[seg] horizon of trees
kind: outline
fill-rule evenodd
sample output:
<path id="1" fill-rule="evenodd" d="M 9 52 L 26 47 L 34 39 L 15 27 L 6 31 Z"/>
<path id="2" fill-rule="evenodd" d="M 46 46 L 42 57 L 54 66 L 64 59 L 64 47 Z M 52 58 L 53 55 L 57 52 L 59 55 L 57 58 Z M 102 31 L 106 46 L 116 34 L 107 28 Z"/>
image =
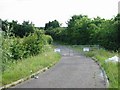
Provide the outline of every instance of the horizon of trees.
<path id="1" fill-rule="evenodd" d="M 90 18 L 86 15 L 73 15 L 69 21 L 67 23 L 68 26 L 66 28 L 60 27 L 60 26 L 54 28 L 53 26 L 49 26 L 48 29 L 45 30 L 47 34 L 52 36 L 54 40 L 63 42 L 74 45 L 84 45 L 88 44 L 86 45 L 96 44 L 101 46 L 105 48 L 105 49 L 112 50 L 116 51 L 117 50 L 120 48 L 120 39 L 119 41 L 120 35 L 119 36 L 120 32 L 120 14 L 116 15 L 116 17 L 109 19 L 105 19 L 100 17 L 92 18 L 92 19 Z M 58 24 L 59 25 L 59 23 L 60 22 L 56 21 Z M 50 22 L 47 23 L 48 25 Z M 46 26 L 46 24 L 45 23 L 45 28 Z"/>
<path id="2" fill-rule="evenodd" d="M 34 29 L 44 29 L 45 34 L 50 35 L 51 35 L 54 40 L 64 42 L 70 44 L 82 45 L 91 44 L 96 44 L 100 45 L 105 48 L 109 50 L 118 50 L 120 47 L 120 39 L 119 41 L 120 35 L 120 14 L 118 14 L 113 18 L 109 19 L 105 19 L 100 17 L 92 18 L 90 18 L 86 15 L 74 15 L 69 19 L 67 23 L 67 27 L 61 27 L 61 24 L 56 19 L 47 23 L 45 23 L 45 27 L 35 27 L 35 25 L 31 22 L 27 21 L 23 21 L 23 23 L 21 24 L 18 23 L 18 21 L 14 21 L 14 19 L 12 22 L 8 22 L 7 20 L 2 21 L 2 31 L 4 31 L 7 37 L 8 36 L 13 36 L 23 38 L 24 36 L 28 36 L 33 33 L 34 33 Z"/>

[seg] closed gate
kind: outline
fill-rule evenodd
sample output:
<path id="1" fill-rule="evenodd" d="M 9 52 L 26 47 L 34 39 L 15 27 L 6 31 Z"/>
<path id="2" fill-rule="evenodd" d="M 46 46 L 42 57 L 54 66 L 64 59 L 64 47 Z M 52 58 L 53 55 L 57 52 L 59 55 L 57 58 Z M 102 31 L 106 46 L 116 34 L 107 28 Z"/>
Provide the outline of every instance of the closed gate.
<path id="1" fill-rule="evenodd" d="M 69 45 L 71 46 L 67 45 L 64 45 L 60 46 L 62 45 L 57 45 L 59 53 L 63 56 L 78 56 L 83 53 L 80 53 L 80 50 L 77 50 L 78 47 L 80 49 L 81 47 L 81 51 L 87 51 L 97 49 L 99 49 L 99 45 Z M 76 50 L 75 51 L 75 49 L 76 49 Z"/>
<path id="2" fill-rule="evenodd" d="M 72 48 L 71 46 L 65 45 L 63 46 L 58 46 L 58 49 L 60 49 L 60 54 L 63 56 L 77 56 L 81 54 L 79 53 Z"/>

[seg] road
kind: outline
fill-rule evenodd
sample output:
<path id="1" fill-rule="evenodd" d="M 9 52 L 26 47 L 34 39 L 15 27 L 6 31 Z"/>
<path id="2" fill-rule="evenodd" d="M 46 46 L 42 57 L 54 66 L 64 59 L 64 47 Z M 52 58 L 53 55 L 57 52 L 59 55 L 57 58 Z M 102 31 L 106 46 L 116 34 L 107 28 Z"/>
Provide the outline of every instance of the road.
<path id="1" fill-rule="evenodd" d="M 84 56 L 79 53 L 76 52 L 64 46 L 59 46 L 60 50 L 61 48 L 61 53 L 62 57 L 60 61 L 54 66 L 52 67 L 48 70 L 44 72 L 39 74 L 37 79 L 33 78 L 17 85 L 11 88 L 106 88 L 103 76 L 101 75 L 101 71 L 98 65 L 90 58 Z"/>

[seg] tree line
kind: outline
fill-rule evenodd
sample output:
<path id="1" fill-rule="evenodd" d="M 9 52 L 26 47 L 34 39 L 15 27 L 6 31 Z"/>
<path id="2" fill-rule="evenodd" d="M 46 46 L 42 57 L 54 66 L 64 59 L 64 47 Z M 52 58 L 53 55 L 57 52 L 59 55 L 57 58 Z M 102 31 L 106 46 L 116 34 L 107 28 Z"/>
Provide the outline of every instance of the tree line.
<path id="1" fill-rule="evenodd" d="M 60 27 L 60 23 L 56 20 L 49 22 L 45 24 L 45 28 L 46 34 L 50 35 L 52 36 L 54 40 L 64 42 L 69 44 L 82 45 L 92 45 L 96 44 L 101 46 L 105 48 L 106 49 L 111 50 L 115 50 L 115 51 L 119 49 L 120 47 L 120 39 L 119 41 L 120 35 L 120 13 L 113 18 L 109 19 L 105 19 L 100 17 L 92 18 L 90 18 L 86 15 L 73 15 L 71 18 L 67 23 L 67 27 Z"/>
<path id="2" fill-rule="evenodd" d="M 33 23 L 28 21 L 23 21 L 23 23 L 21 24 L 18 23 L 18 21 L 11 20 L 13 21 L 9 22 L 6 20 L 3 21 L 2 19 L 2 31 L 4 31 L 5 35 L 3 36 L 12 36 L 24 38 L 22 37 L 27 36 L 31 33 L 33 33 L 35 28 Z"/>
<path id="3" fill-rule="evenodd" d="M 49 35 L 45 35 L 45 31 L 42 29 L 35 27 L 33 23 L 28 21 L 24 21 L 22 22 L 24 23 L 20 24 L 16 21 L 12 20 L 14 21 L 9 22 L 6 20 L 0 20 L 2 21 L 1 30 L 3 31 L 0 31 L 0 41 L 1 39 L 0 47 L 1 45 L 0 50 L 1 53 L 2 51 L 2 57 L 0 57 L 2 60 L 2 71 L 4 71 L 7 67 L 7 63 L 10 62 L 17 62 L 19 60 L 24 60 L 24 58 L 28 58 L 28 57 L 37 55 L 45 51 L 46 50 L 45 46 L 51 44 L 53 40 L 51 36 Z"/>

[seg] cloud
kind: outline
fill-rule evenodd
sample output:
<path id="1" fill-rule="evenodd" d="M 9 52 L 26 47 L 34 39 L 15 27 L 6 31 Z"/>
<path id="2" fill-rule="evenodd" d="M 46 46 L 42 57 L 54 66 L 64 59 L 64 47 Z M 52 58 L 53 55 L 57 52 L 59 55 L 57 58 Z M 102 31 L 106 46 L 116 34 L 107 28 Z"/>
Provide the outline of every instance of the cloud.
<path id="1" fill-rule="evenodd" d="M 72 15 L 77 14 L 85 14 L 89 16 L 90 17 L 94 17 L 99 16 L 105 18 L 112 18 L 114 14 L 115 15 L 116 15 L 118 11 L 118 6 L 117 8 L 118 2 L 120 0 L 0 0 L 0 18 L 4 19 L 13 20 L 19 20 L 17 21 L 22 22 L 24 20 L 29 20 L 36 24 L 36 26 L 44 26 L 45 23 L 49 21 L 56 19 L 65 25 L 65 23 Z"/>

